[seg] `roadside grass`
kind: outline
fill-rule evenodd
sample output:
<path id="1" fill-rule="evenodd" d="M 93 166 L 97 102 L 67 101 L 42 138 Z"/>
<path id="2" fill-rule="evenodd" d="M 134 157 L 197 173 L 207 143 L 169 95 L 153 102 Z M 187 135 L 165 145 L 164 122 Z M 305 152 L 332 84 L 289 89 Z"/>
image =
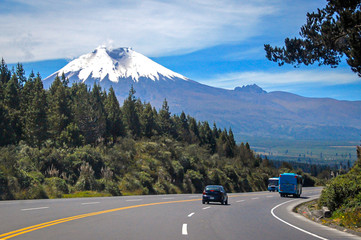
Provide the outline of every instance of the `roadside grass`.
<path id="1" fill-rule="evenodd" d="M 346 212 L 342 211 L 335 211 L 329 219 L 325 219 L 326 222 L 341 226 L 342 227 L 349 228 L 355 231 L 361 232 L 361 209 L 350 209 Z"/>
<path id="2" fill-rule="evenodd" d="M 331 227 L 339 227 L 352 230 L 352 231 L 361 233 L 361 209 L 354 209 L 340 210 L 334 211 L 331 217 L 329 218 L 322 217 L 322 218 L 315 217 L 314 212 L 321 209 L 321 207 L 318 203 L 318 200 L 312 200 L 314 201 L 307 202 L 302 204 L 295 209 L 295 212 L 297 212 L 305 217 L 322 224 Z"/>
<path id="3" fill-rule="evenodd" d="M 108 193 L 104 193 L 93 191 L 78 191 L 80 192 L 76 192 L 68 194 L 64 194 L 63 193 L 62 198 L 77 198 L 94 197 L 108 197 L 112 196 L 112 195 Z"/>

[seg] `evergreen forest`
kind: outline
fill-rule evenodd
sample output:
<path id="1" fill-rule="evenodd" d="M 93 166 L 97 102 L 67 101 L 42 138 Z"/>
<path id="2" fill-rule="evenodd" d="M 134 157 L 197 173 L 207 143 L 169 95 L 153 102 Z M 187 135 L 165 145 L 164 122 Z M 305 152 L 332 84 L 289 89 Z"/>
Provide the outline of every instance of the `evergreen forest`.
<path id="1" fill-rule="evenodd" d="M 131 85 L 129 95 L 120 106 L 112 88 L 106 91 L 96 84 L 90 87 L 82 83 L 70 84 L 64 75 L 56 77 L 49 89 L 44 89 L 40 74 L 31 73 L 27 78 L 21 64 L 17 64 L 16 68 L 9 70 L 3 59 L 0 68 L 0 199 L 21 199 L 54 198 L 77 196 L 101 196 L 143 194 L 189 193 L 201 192 L 206 184 L 223 184 L 228 192 L 255 191 L 266 190 L 268 178 L 276 176 L 281 172 L 293 171 L 291 164 L 284 164 L 279 168 L 275 168 L 272 162 L 255 154 L 247 143 L 236 144 L 232 130 L 218 128 L 215 122 L 212 126 L 206 121 L 199 121 L 183 112 L 179 115 L 171 115 L 166 99 L 159 110 L 135 97 L 135 91 Z M 316 179 L 298 169 L 299 174 L 303 174 L 309 185 L 314 185 Z"/>

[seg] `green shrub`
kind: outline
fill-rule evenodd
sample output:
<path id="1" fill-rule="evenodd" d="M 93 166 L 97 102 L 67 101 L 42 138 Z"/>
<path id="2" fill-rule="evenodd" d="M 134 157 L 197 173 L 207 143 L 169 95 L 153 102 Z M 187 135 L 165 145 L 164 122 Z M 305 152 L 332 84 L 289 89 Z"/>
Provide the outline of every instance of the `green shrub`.
<path id="1" fill-rule="evenodd" d="M 44 187 L 47 194 L 50 198 L 61 198 L 63 194 L 65 194 L 69 193 L 69 190 L 65 180 L 58 177 L 53 177 L 51 178 L 46 178 L 44 183 Z"/>
<path id="2" fill-rule="evenodd" d="M 224 172 L 219 169 L 213 169 L 208 173 L 210 182 L 209 184 L 218 185 L 225 185 L 228 181 L 229 180 L 227 176 Z"/>
<path id="3" fill-rule="evenodd" d="M 76 191 L 84 191 L 89 190 L 94 191 L 92 190 L 97 190 L 97 183 L 94 177 L 92 177 L 80 176 L 74 187 Z"/>
<path id="4" fill-rule="evenodd" d="M 80 176 L 78 180 L 75 185 L 75 190 L 80 191 L 93 190 L 97 190 L 97 183 L 94 176 L 94 172 L 92 168 L 88 162 L 86 162 L 82 164 L 80 168 Z"/>
<path id="5" fill-rule="evenodd" d="M 203 180 L 203 176 L 197 171 L 191 170 L 187 170 L 186 175 L 185 173 L 185 178 L 190 180 L 193 185 L 195 187 L 194 191 L 192 188 L 192 193 L 195 192 L 202 192 L 204 187 Z"/>
<path id="6" fill-rule="evenodd" d="M 30 178 L 32 183 L 43 183 L 45 179 L 45 178 L 43 174 L 37 171 L 32 171 L 28 173 L 26 173 L 29 178 Z"/>
<path id="7" fill-rule="evenodd" d="M 113 196 L 118 196 L 122 195 L 120 191 L 119 187 L 117 183 L 110 180 L 104 179 L 105 178 L 98 180 L 97 181 L 98 191 L 104 191 L 112 195 Z"/>
<path id="8" fill-rule="evenodd" d="M 48 198 L 48 196 L 45 191 L 42 185 L 38 184 L 33 184 L 35 185 L 31 185 L 25 192 L 24 200 L 25 199 L 43 199 Z"/>
<path id="9" fill-rule="evenodd" d="M 303 185 L 305 187 L 314 187 L 316 183 L 316 178 L 311 176 L 311 175 L 306 173 L 302 173 Z"/>
<path id="10" fill-rule="evenodd" d="M 142 194 L 143 190 L 143 186 L 139 180 L 138 180 L 134 174 L 129 173 L 127 174 L 126 174 L 120 183 L 120 189 L 122 193 L 130 192 L 134 192 L 136 194 Z"/>
<path id="11" fill-rule="evenodd" d="M 166 194 L 166 190 L 164 185 L 162 183 L 158 182 L 157 182 L 153 187 L 156 194 Z"/>
<path id="12" fill-rule="evenodd" d="M 155 193 L 155 189 L 154 191 L 152 184 L 153 180 L 151 176 L 147 172 L 141 171 L 139 174 L 139 179 L 142 185 L 143 186 L 147 188 L 149 190 L 146 192 L 151 193 Z"/>
<path id="13" fill-rule="evenodd" d="M 0 200 L 14 199 L 10 191 L 8 184 L 8 180 L 4 173 L 0 170 Z"/>
<path id="14" fill-rule="evenodd" d="M 176 186 L 167 181 L 163 180 L 161 180 L 156 183 L 153 188 L 157 194 L 177 194 L 181 193 L 181 190 Z"/>
<path id="15" fill-rule="evenodd" d="M 360 201 L 361 203 L 361 199 L 355 200 L 361 191 L 361 176 L 357 175 L 352 172 L 347 173 L 349 174 L 342 175 L 337 177 L 328 185 L 323 190 L 319 202 L 320 205 L 327 206 L 332 212 L 339 208 L 346 203 L 348 203 L 353 200 L 356 203 Z"/>

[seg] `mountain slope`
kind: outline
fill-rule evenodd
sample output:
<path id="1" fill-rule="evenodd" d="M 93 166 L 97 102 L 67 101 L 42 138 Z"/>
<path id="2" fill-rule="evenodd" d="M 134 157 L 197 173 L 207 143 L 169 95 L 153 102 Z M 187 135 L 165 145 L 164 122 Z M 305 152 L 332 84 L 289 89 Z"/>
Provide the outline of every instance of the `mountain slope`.
<path id="1" fill-rule="evenodd" d="M 359 140 L 361 129 L 361 101 L 341 101 L 324 98 L 308 98 L 285 92 L 272 92 L 268 93 L 256 85 L 239 87 L 234 90 L 228 90 L 212 87 L 195 82 L 158 64 L 129 48 L 122 48 L 110 50 L 103 47 L 99 47 L 91 53 L 83 55 L 44 80 L 44 85 L 48 87 L 56 75 L 64 73 L 72 82 L 82 81 L 91 86 L 95 82 L 107 89 L 112 85 L 121 104 L 127 96 L 131 85 L 136 89 L 136 97 L 140 97 L 142 101 L 151 102 L 153 106 L 160 108 L 166 97 L 172 113 L 179 113 L 183 111 L 203 121 L 216 122 L 218 126 L 227 128 L 231 127 L 237 135 L 243 138 L 252 137 L 263 137 L 287 139 Z"/>

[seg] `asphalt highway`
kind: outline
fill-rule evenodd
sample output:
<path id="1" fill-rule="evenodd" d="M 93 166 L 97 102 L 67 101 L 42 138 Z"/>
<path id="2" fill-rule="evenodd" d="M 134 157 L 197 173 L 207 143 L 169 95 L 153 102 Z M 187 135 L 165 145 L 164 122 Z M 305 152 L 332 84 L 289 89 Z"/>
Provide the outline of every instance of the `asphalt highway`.
<path id="1" fill-rule="evenodd" d="M 207 239 L 264 240 L 295 239 L 299 240 L 308 239 L 361 239 L 356 236 L 316 224 L 291 211 L 294 206 L 302 202 L 316 197 L 320 194 L 321 188 L 304 188 L 301 198 L 281 198 L 278 193 L 270 192 L 237 193 L 229 195 L 229 205 L 215 204 L 201 204 L 201 194 L 162 195 L 94 198 L 14 201 L 0 201 L 0 239 L 50 239 L 54 240 L 75 239 L 83 240 L 114 239 L 154 239 L 158 240 L 181 239 Z"/>

